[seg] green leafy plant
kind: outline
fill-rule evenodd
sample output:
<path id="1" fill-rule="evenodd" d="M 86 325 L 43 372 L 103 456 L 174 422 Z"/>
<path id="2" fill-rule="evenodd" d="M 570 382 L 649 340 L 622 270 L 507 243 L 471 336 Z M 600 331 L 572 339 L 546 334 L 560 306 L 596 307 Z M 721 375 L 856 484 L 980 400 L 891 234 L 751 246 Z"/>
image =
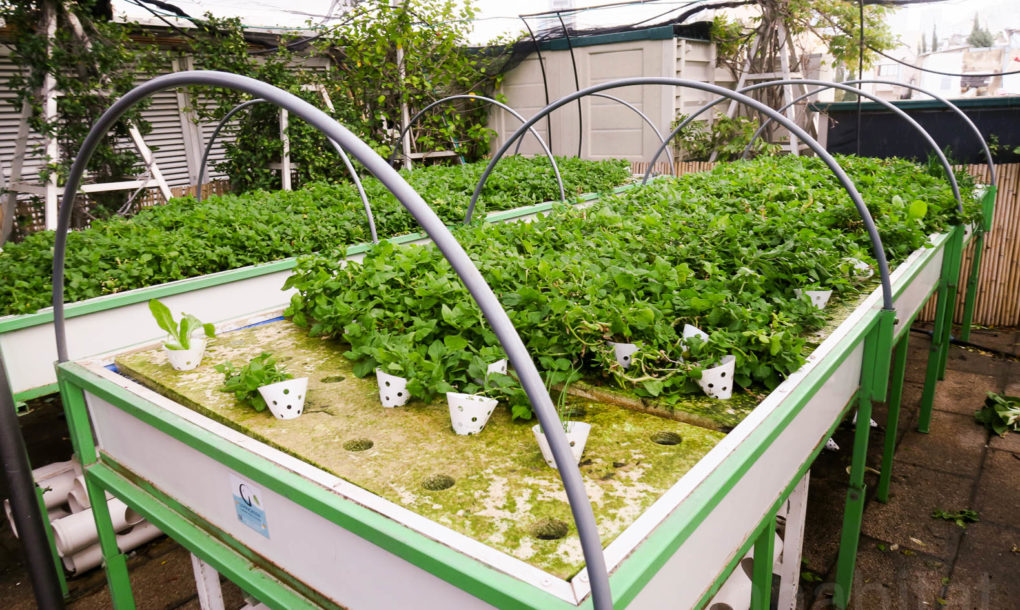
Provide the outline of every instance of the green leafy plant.
<path id="1" fill-rule="evenodd" d="M 312 183 L 297 191 L 254 191 L 240 195 L 213 196 L 199 203 L 190 197 L 175 199 L 168 205 L 149 208 L 130 218 L 117 218 L 93 222 L 91 227 L 68 234 L 65 289 L 68 301 L 76 301 L 152 285 L 369 241 L 369 232 L 358 193 L 352 184 Z M 0 261 L 0 315 L 30 313 L 50 304 L 54 232 L 34 233 L 21 242 L 5 244 Z M 481 218 L 486 211 L 503 210 L 560 198 L 548 159 L 514 157 L 500 161 L 483 191 L 475 217 Z M 447 224 L 462 222 L 470 197 L 486 164 L 474 163 L 462 166 L 431 166 L 401 173 Z M 596 162 L 561 158 L 559 162 L 568 193 L 607 192 L 630 178 L 629 164 L 617 160 Z M 384 238 L 420 230 L 416 221 L 380 182 L 367 176 L 363 183 L 372 204 L 379 235 Z"/>
<path id="2" fill-rule="evenodd" d="M 186 350 L 191 349 L 191 338 L 192 334 L 201 330 L 208 337 L 215 337 L 214 325 L 210 323 L 202 323 L 198 318 L 191 314 L 184 313 L 179 322 L 175 321 L 173 315 L 168 307 L 157 299 L 150 299 L 149 308 L 159 327 L 168 334 L 168 339 L 163 342 L 166 348 L 172 350 Z"/>
<path id="3" fill-rule="evenodd" d="M 948 511 L 940 509 L 934 509 L 931 514 L 932 519 L 940 519 L 954 522 L 960 527 L 966 529 L 968 523 L 975 523 L 979 521 L 979 517 L 977 512 L 969 509 L 965 509 L 954 511 Z"/>
<path id="4" fill-rule="evenodd" d="M 601 199 L 585 209 L 556 205 L 548 215 L 533 222 L 458 227 L 455 234 L 505 308 L 543 374 L 555 386 L 575 375 L 605 380 L 666 405 L 676 404 L 684 394 L 698 392 L 702 366 L 730 354 L 736 357 L 735 384 L 742 388 L 772 388 L 803 364 L 810 334 L 823 326 L 828 315 L 792 292 L 805 285 L 833 291 L 835 303 L 875 284 L 854 272 L 850 258 L 872 263 L 869 238 L 852 203 L 820 161 L 801 157 L 761 158 L 752 162 L 721 165 L 711 172 L 668 179 Z M 348 343 L 355 374 L 363 377 L 379 366 L 410 379 L 408 391 L 423 400 L 483 376 L 469 371 L 496 358 L 472 360 L 485 349 L 499 346 L 474 302 L 438 249 L 379 243 L 358 263 L 342 263 L 339 251 L 300 258 L 286 286 L 297 290 L 286 313 L 313 335 L 333 337 Z M 945 181 L 931 178 L 906 161 L 842 158 L 878 223 L 888 259 L 895 263 L 926 244 L 929 234 L 943 230 L 958 215 Z M 618 365 L 605 341 L 622 339 L 641 345 L 626 370 Z M 680 333 L 687 322 L 708 332 L 710 340 L 682 343 Z M 510 406 L 516 419 L 531 418 L 530 405 L 524 400 Z"/>
<path id="5" fill-rule="evenodd" d="M 718 116 L 710 124 L 703 120 L 692 121 L 680 132 L 674 142 L 678 153 L 684 160 L 707 161 L 715 151 L 719 161 L 729 161 L 739 159 L 760 124 L 758 120 L 745 117 L 734 117 Z M 752 157 L 761 154 L 773 154 L 779 150 L 779 145 L 771 144 L 763 136 L 754 141 L 750 151 Z M 674 128 L 689 115 L 680 114 L 670 127 Z"/>
<path id="6" fill-rule="evenodd" d="M 292 375 L 279 368 L 273 356 L 269 352 L 264 352 L 249 361 L 245 366 L 238 368 L 230 361 L 214 366 L 216 370 L 224 375 L 224 384 L 219 390 L 233 394 L 237 400 L 252 407 L 255 411 L 260 412 L 266 409 L 267 405 L 258 390 L 260 387 L 294 378 Z"/>
<path id="7" fill-rule="evenodd" d="M 1004 437 L 1010 432 L 1020 432 L 1020 397 L 989 393 L 982 408 L 975 412 L 975 420 L 984 425 L 995 434 Z"/>

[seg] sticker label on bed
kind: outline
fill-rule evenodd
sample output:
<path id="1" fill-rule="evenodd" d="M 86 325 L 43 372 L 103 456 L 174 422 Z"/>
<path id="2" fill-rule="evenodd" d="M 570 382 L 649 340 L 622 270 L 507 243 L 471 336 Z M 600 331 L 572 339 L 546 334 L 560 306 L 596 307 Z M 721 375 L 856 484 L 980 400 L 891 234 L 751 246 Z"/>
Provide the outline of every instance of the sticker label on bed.
<path id="1" fill-rule="evenodd" d="M 251 483 L 231 473 L 230 477 L 235 508 L 238 518 L 241 522 L 262 535 L 269 539 L 268 528 L 262 490 Z"/>

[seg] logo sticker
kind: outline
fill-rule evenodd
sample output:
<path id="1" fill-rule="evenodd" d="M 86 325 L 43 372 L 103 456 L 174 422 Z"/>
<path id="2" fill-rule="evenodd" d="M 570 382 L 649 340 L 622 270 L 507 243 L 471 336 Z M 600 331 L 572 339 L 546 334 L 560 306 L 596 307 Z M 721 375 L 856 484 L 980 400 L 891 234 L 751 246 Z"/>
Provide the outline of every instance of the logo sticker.
<path id="1" fill-rule="evenodd" d="M 232 474 L 230 475 L 234 504 L 238 518 L 243 524 L 269 539 L 269 534 L 262 490 L 251 483 Z"/>

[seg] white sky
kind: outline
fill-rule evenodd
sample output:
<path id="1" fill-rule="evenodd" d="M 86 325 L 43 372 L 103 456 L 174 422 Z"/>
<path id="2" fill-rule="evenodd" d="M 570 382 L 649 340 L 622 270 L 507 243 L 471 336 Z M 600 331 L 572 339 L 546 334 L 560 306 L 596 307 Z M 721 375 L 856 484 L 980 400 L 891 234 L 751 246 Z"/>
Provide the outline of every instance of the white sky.
<path id="1" fill-rule="evenodd" d="M 994 33 L 1008 27 L 1020 29 L 1020 0 L 944 0 L 940 2 L 898 8 L 889 22 L 904 44 L 913 49 L 922 34 L 930 38 L 932 27 L 936 27 L 940 39 L 955 33 L 968 34 L 971 30 L 974 14 L 978 13 L 982 25 Z M 211 12 L 219 17 L 238 16 L 249 26 L 302 28 L 310 18 L 316 23 L 327 13 L 334 0 L 167 0 L 193 16 Z M 545 11 L 551 8 L 554 0 L 475 0 L 480 12 L 472 42 L 482 43 L 503 32 L 515 33 L 524 29 L 517 15 Z M 670 9 L 677 9 L 670 16 L 678 15 L 691 0 L 657 0 L 640 5 L 581 12 L 577 15 L 578 26 L 628 24 L 652 17 Z M 115 10 L 133 20 L 153 22 L 152 14 L 128 0 L 114 0 Z M 575 7 L 589 7 L 610 3 L 614 0 L 574 0 Z M 543 20 L 531 19 L 533 29 L 540 28 Z M 547 21 L 550 26 L 558 23 L 552 18 Z"/>

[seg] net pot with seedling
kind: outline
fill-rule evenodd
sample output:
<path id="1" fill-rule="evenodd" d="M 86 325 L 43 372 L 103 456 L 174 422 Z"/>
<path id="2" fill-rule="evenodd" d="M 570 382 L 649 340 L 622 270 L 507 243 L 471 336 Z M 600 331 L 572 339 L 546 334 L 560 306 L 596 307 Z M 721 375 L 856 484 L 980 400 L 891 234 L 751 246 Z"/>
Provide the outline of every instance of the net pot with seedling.
<path id="1" fill-rule="evenodd" d="M 167 335 L 163 342 L 171 366 L 177 371 L 186 371 L 194 369 L 200 364 L 206 348 L 206 339 L 215 336 L 214 326 L 209 323 L 203 323 L 195 316 L 187 313 L 183 314 L 179 322 L 175 320 L 169 308 L 157 299 L 150 299 L 149 308 L 158 325 Z"/>
<path id="2" fill-rule="evenodd" d="M 546 374 L 546 384 L 548 389 L 557 384 L 562 384 L 557 403 L 557 411 L 558 419 L 564 430 L 573 458 L 579 463 L 583 453 L 587 439 L 591 430 L 591 425 L 587 423 L 578 421 L 564 421 L 564 417 L 568 416 L 566 401 L 568 388 L 570 384 L 579 379 L 581 375 L 577 369 L 572 368 L 564 371 L 552 371 Z M 548 440 L 540 424 L 536 424 L 531 428 L 541 451 L 543 458 L 550 467 L 557 469 Z"/>
<path id="3" fill-rule="evenodd" d="M 224 374 L 224 384 L 220 389 L 234 394 L 235 398 L 258 412 L 268 409 L 277 419 L 294 419 L 302 414 L 307 391 L 308 377 L 295 378 L 278 366 L 271 354 L 264 352 L 239 368 L 229 361 L 218 365 L 214 369 Z"/>

